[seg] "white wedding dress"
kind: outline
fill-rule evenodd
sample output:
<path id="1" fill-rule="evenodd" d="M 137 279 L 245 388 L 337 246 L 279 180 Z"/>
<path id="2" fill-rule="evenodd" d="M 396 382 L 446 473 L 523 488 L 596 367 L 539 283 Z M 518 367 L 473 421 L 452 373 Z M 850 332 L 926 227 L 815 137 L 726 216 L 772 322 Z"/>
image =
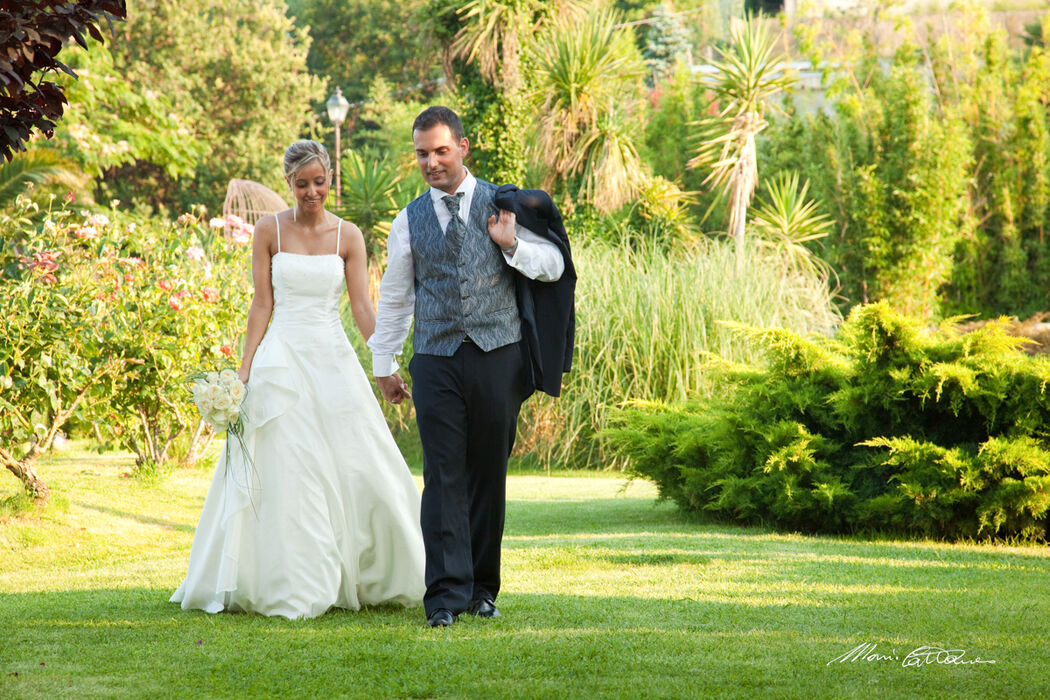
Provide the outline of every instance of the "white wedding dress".
<path id="1" fill-rule="evenodd" d="M 278 251 L 271 260 L 274 307 L 272 320 L 254 357 L 243 410 L 246 421 L 242 442 L 230 434 L 218 463 L 194 538 L 186 579 L 170 599 L 186 609 L 245 611 L 294 618 L 319 616 L 333 607 L 352 609 L 389 602 L 418 606 L 424 594 L 424 552 L 419 523 L 420 494 L 392 437 L 371 387 L 340 322 L 338 306 L 345 288 L 344 261 L 339 255 L 306 255 L 281 252 L 278 230 Z"/>

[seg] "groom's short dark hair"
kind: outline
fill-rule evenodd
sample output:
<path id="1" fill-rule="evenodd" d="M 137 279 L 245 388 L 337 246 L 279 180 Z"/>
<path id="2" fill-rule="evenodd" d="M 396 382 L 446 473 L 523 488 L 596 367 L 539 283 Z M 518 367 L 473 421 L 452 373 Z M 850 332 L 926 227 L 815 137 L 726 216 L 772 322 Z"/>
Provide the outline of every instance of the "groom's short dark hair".
<path id="1" fill-rule="evenodd" d="M 417 116 L 413 124 L 412 131 L 425 131 L 442 124 L 447 126 L 455 140 L 459 141 L 465 138 L 465 132 L 460 119 L 454 111 L 445 106 L 438 105 L 427 108 Z"/>

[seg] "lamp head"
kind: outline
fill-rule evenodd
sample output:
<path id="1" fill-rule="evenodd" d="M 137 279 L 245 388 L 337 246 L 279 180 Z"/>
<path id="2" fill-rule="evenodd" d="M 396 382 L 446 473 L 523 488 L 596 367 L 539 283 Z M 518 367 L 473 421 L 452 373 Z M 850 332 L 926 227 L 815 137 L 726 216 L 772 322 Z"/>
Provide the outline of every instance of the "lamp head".
<path id="1" fill-rule="evenodd" d="M 338 126 L 344 122 L 350 106 L 348 101 L 341 95 L 341 88 L 336 87 L 335 93 L 327 100 L 326 105 L 328 115 L 330 120 L 334 125 Z"/>

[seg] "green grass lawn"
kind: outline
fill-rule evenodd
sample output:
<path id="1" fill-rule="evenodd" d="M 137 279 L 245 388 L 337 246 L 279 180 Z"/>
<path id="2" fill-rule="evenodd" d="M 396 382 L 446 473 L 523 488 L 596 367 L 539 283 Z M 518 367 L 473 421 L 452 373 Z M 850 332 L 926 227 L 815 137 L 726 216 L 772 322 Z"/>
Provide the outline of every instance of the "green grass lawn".
<path id="1" fill-rule="evenodd" d="M 185 573 L 192 535 L 211 474 L 208 470 L 181 469 L 151 484 L 122 476 L 132 464 L 126 456 L 75 452 L 44 462 L 39 470 L 55 491 L 55 504 L 38 517 L 0 516 L 0 697 L 195 697 L 208 696 L 544 698 L 645 697 L 1042 697 L 1050 695 L 1050 548 L 822 538 L 689 523 L 666 503 L 654 503 L 654 487 L 608 474 L 518 473 L 509 478 L 501 620 L 485 621 L 467 617 L 445 631 L 424 628 L 422 611 L 387 607 L 356 612 L 336 611 L 315 620 L 291 621 L 247 615 L 183 612 L 166 601 Z M 964 651 L 963 661 L 979 658 L 993 663 L 903 665 L 910 652 L 925 645 Z M 864 643 L 890 659 L 829 662 Z M 16 481 L 0 477 L 0 500 L 16 492 Z"/>

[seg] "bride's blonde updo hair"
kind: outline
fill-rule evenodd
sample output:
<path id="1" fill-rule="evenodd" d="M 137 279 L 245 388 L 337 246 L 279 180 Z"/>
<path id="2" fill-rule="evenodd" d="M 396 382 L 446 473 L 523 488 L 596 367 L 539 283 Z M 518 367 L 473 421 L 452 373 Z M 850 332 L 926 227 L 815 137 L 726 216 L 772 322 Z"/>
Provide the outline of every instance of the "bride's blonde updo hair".
<path id="1" fill-rule="evenodd" d="M 329 154 L 323 145 L 313 140 L 299 140 L 290 145 L 286 150 L 284 156 L 285 180 L 290 184 L 298 172 L 315 160 L 319 160 L 327 174 L 331 168 Z"/>

